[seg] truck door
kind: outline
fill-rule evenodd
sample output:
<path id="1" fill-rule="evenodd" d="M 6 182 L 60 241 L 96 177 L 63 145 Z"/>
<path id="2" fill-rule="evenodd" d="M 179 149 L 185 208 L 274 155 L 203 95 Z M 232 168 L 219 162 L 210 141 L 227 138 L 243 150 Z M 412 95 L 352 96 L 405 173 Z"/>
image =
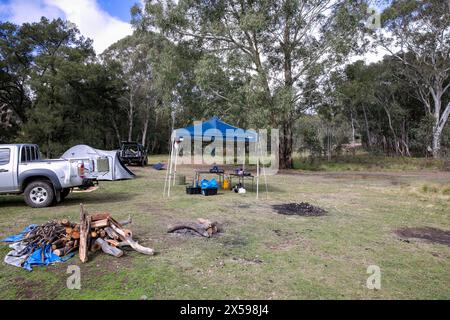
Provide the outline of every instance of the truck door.
<path id="1" fill-rule="evenodd" d="M 14 178 L 15 173 L 13 159 L 12 155 L 13 155 L 11 148 L 0 148 L 0 192 L 10 192 L 15 191 L 16 188 Z"/>

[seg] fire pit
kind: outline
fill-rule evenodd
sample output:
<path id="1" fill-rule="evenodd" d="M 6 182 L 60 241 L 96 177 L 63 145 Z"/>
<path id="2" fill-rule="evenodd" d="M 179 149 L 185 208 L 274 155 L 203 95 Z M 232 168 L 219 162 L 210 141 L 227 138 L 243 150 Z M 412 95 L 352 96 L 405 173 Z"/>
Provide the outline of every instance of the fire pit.
<path id="1" fill-rule="evenodd" d="M 273 209 L 277 211 L 279 214 L 288 215 L 311 216 L 323 216 L 327 214 L 327 211 L 321 208 L 317 207 L 305 202 L 299 203 L 293 203 L 273 205 Z"/>

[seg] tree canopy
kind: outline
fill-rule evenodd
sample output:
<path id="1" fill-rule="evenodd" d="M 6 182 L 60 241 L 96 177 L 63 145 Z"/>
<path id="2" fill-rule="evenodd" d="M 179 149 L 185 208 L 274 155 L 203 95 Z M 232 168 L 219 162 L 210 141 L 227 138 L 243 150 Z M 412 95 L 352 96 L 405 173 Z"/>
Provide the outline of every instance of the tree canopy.
<path id="1" fill-rule="evenodd" d="M 84 38 L 73 23 L 59 19 L 17 25 L 7 22 L 0 22 L 0 142 L 37 142 L 48 156 L 57 156 L 74 144 L 85 143 L 98 148 L 117 148 L 122 140 L 142 142 L 153 153 L 167 152 L 171 130 L 216 115 L 240 127 L 280 128 L 280 166 L 290 169 L 294 152 L 307 150 L 310 154 L 329 157 L 341 153 L 345 146 L 361 144 L 367 151 L 400 156 L 426 155 L 441 156 L 447 152 L 449 138 L 448 119 L 450 112 L 450 8 L 441 0 L 403 0 L 385 1 L 386 9 L 381 13 L 381 27 L 373 30 L 367 26 L 372 1 L 308 0 L 212 0 L 152 0 L 131 8 L 134 33 L 112 45 L 99 56 L 94 53 L 91 40 Z M 381 61 L 369 65 L 361 61 L 350 62 L 354 54 L 364 54 L 369 40 L 375 45 L 383 47 L 390 53 Z"/>

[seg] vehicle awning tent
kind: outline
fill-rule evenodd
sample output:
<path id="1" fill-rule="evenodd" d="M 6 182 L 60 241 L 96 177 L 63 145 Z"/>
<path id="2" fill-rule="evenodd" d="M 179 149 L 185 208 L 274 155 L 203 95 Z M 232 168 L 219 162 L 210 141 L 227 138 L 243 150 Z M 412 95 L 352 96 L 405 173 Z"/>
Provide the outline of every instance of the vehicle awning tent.
<path id="1" fill-rule="evenodd" d="M 261 171 L 260 163 L 261 153 L 261 143 L 255 130 L 247 130 L 233 126 L 221 120 L 217 117 L 213 117 L 208 120 L 183 128 L 173 130 L 171 137 L 171 148 L 169 156 L 169 161 L 164 188 L 164 195 L 167 191 L 167 196 L 170 197 L 170 191 L 171 183 L 175 184 L 176 171 L 178 158 L 179 152 L 180 154 L 179 144 L 183 139 L 190 138 L 190 141 L 198 140 L 205 141 L 228 141 L 254 143 L 257 156 L 256 163 L 256 197 L 259 198 L 259 179 Z M 267 191 L 267 187 L 265 171 L 264 167 L 262 167 L 266 186 L 266 193 Z M 245 158 L 244 156 L 242 165 L 245 167 Z"/>
<path id="2" fill-rule="evenodd" d="M 104 174 L 97 177 L 97 180 L 102 181 L 109 181 L 131 179 L 135 177 L 134 173 L 132 172 L 123 164 L 118 156 L 117 151 L 107 151 L 103 150 L 95 149 L 87 145 L 76 145 L 65 152 L 60 158 L 66 159 L 79 158 L 86 158 L 93 159 L 99 157 L 104 157 L 108 158 L 109 164 L 109 171 Z"/>

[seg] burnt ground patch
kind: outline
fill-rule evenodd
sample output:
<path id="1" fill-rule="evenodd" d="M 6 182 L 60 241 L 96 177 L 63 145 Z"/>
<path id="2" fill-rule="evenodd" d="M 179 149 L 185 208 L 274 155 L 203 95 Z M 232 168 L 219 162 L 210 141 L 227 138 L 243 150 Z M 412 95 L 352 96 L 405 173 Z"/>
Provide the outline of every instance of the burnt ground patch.
<path id="1" fill-rule="evenodd" d="M 311 216 L 323 216 L 327 214 L 327 211 L 319 207 L 310 204 L 305 202 L 295 203 L 280 204 L 272 205 L 272 208 L 278 212 L 279 214 L 288 215 Z"/>
<path id="2" fill-rule="evenodd" d="M 427 227 L 418 227 L 414 228 L 405 228 L 399 229 L 394 231 L 395 234 L 404 239 L 414 238 L 426 240 L 435 243 L 443 244 L 449 246 L 450 246 L 450 231 L 447 231 L 435 228 Z"/>

